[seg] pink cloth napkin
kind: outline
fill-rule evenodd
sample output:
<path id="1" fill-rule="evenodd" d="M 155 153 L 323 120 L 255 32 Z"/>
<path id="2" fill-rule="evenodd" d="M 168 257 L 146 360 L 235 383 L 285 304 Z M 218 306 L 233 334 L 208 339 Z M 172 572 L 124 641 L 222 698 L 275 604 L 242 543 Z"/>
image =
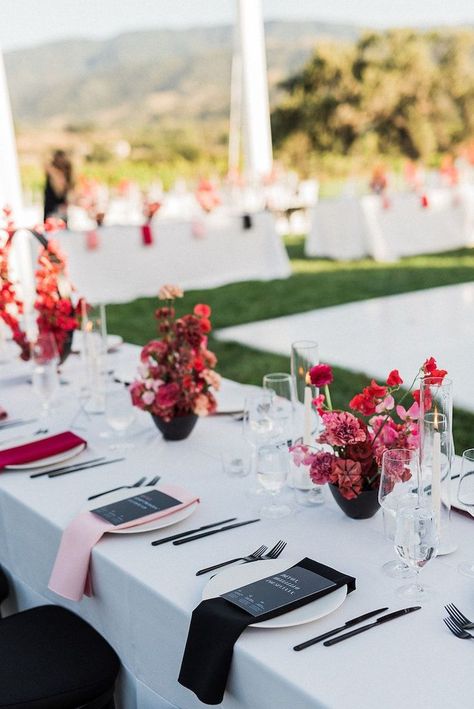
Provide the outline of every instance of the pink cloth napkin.
<path id="1" fill-rule="evenodd" d="M 6 466 L 26 464 L 65 452 L 81 444 L 87 443 L 86 441 L 73 433 L 68 431 L 25 444 L 19 445 L 0 451 L 0 470 Z"/>
<path id="2" fill-rule="evenodd" d="M 76 516 L 64 531 L 48 586 L 50 590 L 67 599 L 80 602 L 84 594 L 88 596 L 93 596 L 90 569 L 90 565 L 92 549 L 105 533 L 112 529 L 122 529 L 143 524 L 174 513 L 189 506 L 195 502 L 199 502 L 199 498 L 180 487 L 172 485 L 164 485 L 159 487 L 160 491 L 181 501 L 181 504 L 120 525 L 114 525 L 89 511 L 83 512 Z M 140 494 L 141 490 L 137 489 L 132 496 Z"/>
<path id="3" fill-rule="evenodd" d="M 86 232 L 86 250 L 96 250 L 99 246 L 99 237 L 97 232 L 94 228 Z"/>

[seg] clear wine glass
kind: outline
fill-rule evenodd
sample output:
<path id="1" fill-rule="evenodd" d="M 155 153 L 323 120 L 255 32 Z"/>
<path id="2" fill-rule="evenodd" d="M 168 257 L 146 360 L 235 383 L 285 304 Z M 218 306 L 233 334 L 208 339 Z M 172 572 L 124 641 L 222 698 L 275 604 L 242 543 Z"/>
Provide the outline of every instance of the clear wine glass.
<path id="1" fill-rule="evenodd" d="M 286 516 L 291 513 L 291 508 L 287 505 L 276 501 L 286 482 L 289 469 L 289 455 L 286 446 L 268 445 L 260 448 L 257 454 L 257 480 L 264 490 L 270 494 L 271 498 L 271 504 L 263 506 L 260 511 L 260 515 L 267 518 L 276 519 Z"/>
<path id="2" fill-rule="evenodd" d="M 111 449 L 119 449 L 132 448 L 134 445 L 126 440 L 126 433 L 129 428 L 135 419 L 135 410 L 132 403 L 128 387 L 123 385 L 109 386 L 106 392 L 106 406 L 105 414 L 107 423 L 114 432 L 116 439 L 110 446 Z"/>
<path id="3" fill-rule="evenodd" d="M 275 431 L 273 437 L 276 442 L 284 442 L 291 446 L 294 435 L 294 416 L 296 395 L 294 378 L 289 373 L 270 373 L 263 376 L 263 386 L 264 390 L 272 391 L 274 395 L 272 403 L 272 417 L 275 424 Z"/>
<path id="4" fill-rule="evenodd" d="M 417 492 L 420 478 L 419 461 L 419 455 L 417 450 L 405 449 L 388 449 L 382 455 L 382 465 L 378 498 L 384 514 L 384 529 L 386 538 L 394 542 L 397 509 L 402 506 L 415 505 L 418 501 Z M 385 563 L 382 567 L 385 574 L 393 578 L 407 578 L 415 575 L 412 568 L 401 560 L 393 560 Z"/>
<path id="5" fill-rule="evenodd" d="M 464 450 L 462 457 L 461 472 L 457 497 L 462 506 L 474 517 L 474 448 Z M 458 565 L 458 571 L 462 574 L 469 577 L 474 578 L 474 561 L 463 562 Z"/>
<path id="6" fill-rule="evenodd" d="M 59 355 L 55 339 L 52 333 L 41 333 L 31 345 L 31 357 L 33 364 L 32 379 L 33 389 L 41 401 L 40 428 L 48 428 L 51 401 L 58 388 L 59 384 L 58 365 L 59 367 Z"/>
<path id="7" fill-rule="evenodd" d="M 430 598 L 431 592 L 429 588 L 419 582 L 418 575 L 428 562 L 436 556 L 439 544 L 437 525 L 434 512 L 429 507 L 417 506 L 399 507 L 396 516 L 395 550 L 403 561 L 413 568 L 417 575 L 416 581 L 397 590 L 398 595 L 409 602 L 422 603 Z"/>
<path id="8" fill-rule="evenodd" d="M 263 490 L 256 482 L 255 478 L 256 470 L 256 458 L 259 448 L 263 445 L 271 442 L 275 427 L 272 412 L 272 406 L 274 394 L 273 391 L 265 390 L 257 394 L 246 398 L 244 403 L 243 426 L 243 437 L 250 445 L 252 449 L 252 470 L 254 474 L 253 482 L 249 492 L 251 494 L 260 494 Z"/>

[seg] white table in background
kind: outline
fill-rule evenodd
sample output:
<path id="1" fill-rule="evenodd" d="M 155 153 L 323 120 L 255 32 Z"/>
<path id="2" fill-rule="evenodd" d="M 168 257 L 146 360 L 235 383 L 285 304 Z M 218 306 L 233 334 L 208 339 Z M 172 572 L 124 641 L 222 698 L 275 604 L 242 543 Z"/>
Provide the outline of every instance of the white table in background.
<path id="1" fill-rule="evenodd" d="M 296 560 L 307 555 L 357 577 L 357 589 L 333 615 L 307 625 L 279 630 L 247 629 L 237 643 L 223 707 L 227 709 L 380 709 L 427 707 L 431 709 L 471 709 L 474 689 L 471 648 L 451 635 L 443 625 L 443 604 L 452 601 L 474 618 L 474 582 L 457 574 L 458 561 L 474 556 L 474 527 L 471 519 L 453 514 L 453 525 L 460 551 L 433 561 L 423 572 L 426 582 L 436 589 L 437 597 L 420 611 L 331 648 L 317 646 L 296 654 L 291 646 L 380 606 L 404 607 L 394 592 L 399 583 L 382 575 L 381 565 L 394 554 L 390 544 L 383 539 L 381 514 L 367 521 L 353 521 L 343 515 L 328 494 L 326 506 L 314 509 L 302 508 L 292 516 L 276 522 L 268 520 L 180 547 L 149 545 L 163 533 L 105 537 L 93 550 L 92 571 L 96 595 L 77 604 L 67 602 L 47 590 L 47 583 L 63 529 L 94 492 L 135 481 L 139 476 L 161 474 L 163 481 L 180 484 L 197 493 L 202 500 L 198 510 L 179 530 L 235 516 L 241 520 L 253 517 L 256 510 L 246 492 L 250 480 L 223 477 L 219 451 L 240 438 L 240 425 L 224 416 L 200 420 L 189 439 L 180 443 L 164 442 L 145 414 L 136 422 L 136 447 L 122 463 L 56 478 L 31 480 L 26 472 L 0 473 L 0 563 L 6 568 L 14 588 L 13 603 L 20 609 L 46 602 L 67 606 L 93 624 L 115 646 L 124 666 L 118 700 L 118 709 L 195 709 L 203 706 L 192 693 L 176 683 L 191 613 L 199 602 L 207 577 L 195 577 L 195 570 L 254 549 L 263 543 L 272 546 L 280 537 L 289 543 L 283 555 Z M 32 392 L 27 384 L 7 385 L 2 378 L 1 401 L 13 418 L 32 414 Z M 105 425 L 101 417 L 93 417 L 87 431 L 77 431 L 87 437 L 90 447 L 84 458 L 103 452 L 105 444 L 98 434 Z M 57 404 L 58 425 L 65 426 L 75 413 L 68 387 L 63 385 Z M 246 388 L 226 381 L 222 395 L 230 401 L 242 400 Z M 121 354 L 111 355 L 110 364 L 129 356 L 136 361 L 138 348 L 124 347 Z M 73 356 L 64 364 L 64 378 L 73 378 L 78 362 Z M 13 435 L 12 431 L 0 433 L 0 442 Z M 8 374 L 9 367 L 4 365 L 0 378 Z"/>

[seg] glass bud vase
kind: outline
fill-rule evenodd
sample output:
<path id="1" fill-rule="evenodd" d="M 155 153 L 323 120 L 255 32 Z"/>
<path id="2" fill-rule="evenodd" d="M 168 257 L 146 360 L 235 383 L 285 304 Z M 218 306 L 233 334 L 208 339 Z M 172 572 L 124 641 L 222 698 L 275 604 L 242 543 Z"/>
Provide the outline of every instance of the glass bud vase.
<path id="1" fill-rule="evenodd" d="M 420 389 L 420 458 L 421 482 L 420 499 L 434 511 L 440 542 L 438 554 L 443 555 L 455 551 L 457 547 L 453 540 L 450 521 L 451 513 L 451 474 L 454 457 L 454 445 L 452 431 L 452 412 L 453 408 L 452 381 L 446 378 L 428 376 L 421 380 Z"/>

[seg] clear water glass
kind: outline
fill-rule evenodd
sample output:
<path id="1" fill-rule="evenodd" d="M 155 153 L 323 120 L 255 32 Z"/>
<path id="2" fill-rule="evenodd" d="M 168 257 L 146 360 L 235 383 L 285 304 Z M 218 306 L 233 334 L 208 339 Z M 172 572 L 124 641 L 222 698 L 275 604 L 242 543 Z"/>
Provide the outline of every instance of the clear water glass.
<path id="1" fill-rule="evenodd" d="M 33 363 L 32 378 L 33 389 L 41 402 L 41 412 L 40 416 L 41 424 L 47 428 L 47 422 L 49 418 L 51 401 L 59 386 L 59 377 L 58 373 L 59 359 L 59 354 L 54 336 L 50 333 L 45 333 L 38 336 L 37 340 L 31 345 L 31 358 Z"/>
<path id="2" fill-rule="evenodd" d="M 230 477 L 241 478 L 249 475 L 251 468 L 252 459 L 250 446 L 244 441 L 239 445 L 228 445 L 221 453 L 221 460 L 224 473 Z"/>
<path id="3" fill-rule="evenodd" d="M 312 480 L 310 474 L 310 456 L 315 453 L 324 451 L 323 447 L 308 446 L 301 444 L 293 447 L 290 453 L 290 471 L 289 478 L 291 481 L 290 485 L 294 490 L 295 500 L 298 505 L 305 507 L 312 507 L 321 505 L 325 503 L 323 488 L 325 486 L 315 484 Z"/>
<path id="4" fill-rule="evenodd" d="M 274 519 L 284 517 L 291 513 L 291 508 L 279 500 L 282 490 L 286 483 L 289 467 L 289 459 L 288 450 L 283 446 L 268 445 L 260 448 L 257 453 L 257 463 L 256 467 L 258 483 L 262 486 L 263 490 L 270 496 L 270 504 L 263 505 L 259 512 L 262 517 Z"/>
<path id="5" fill-rule="evenodd" d="M 255 478 L 256 474 L 256 457 L 260 447 L 271 442 L 275 427 L 274 421 L 272 415 L 273 391 L 263 390 L 260 393 L 246 398 L 244 403 L 243 426 L 243 436 L 245 440 L 252 448 L 252 464 L 253 478 L 251 486 L 249 490 L 249 494 L 254 495 L 259 495 L 262 491 Z"/>
<path id="6" fill-rule="evenodd" d="M 436 515 L 430 507 L 417 506 L 399 507 L 396 514 L 395 549 L 402 560 L 415 571 L 417 578 L 415 582 L 397 589 L 397 595 L 409 602 L 422 603 L 430 598 L 431 592 L 429 588 L 421 584 L 418 578 L 420 572 L 436 555 L 439 544 L 439 539 L 436 519 Z"/>
<path id="7" fill-rule="evenodd" d="M 458 500 L 469 513 L 474 517 L 474 448 L 464 450 L 462 457 L 461 472 L 457 496 Z M 474 579 L 474 560 L 461 562 L 458 566 L 459 573 Z"/>
<path id="8" fill-rule="evenodd" d="M 383 455 L 379 491 L 379 502 L 383 510 L 384 530 L 386 538 L 393 542 L 395 533 L 396 519 L 396 514 L 399 507 L 404 506 L 415 505 L 418 501 L 418 492 L 420 480 L 419 455 L 418 450 L 402 449 L 385 450 Z M 399 559 L 386 562 L 382 567 L 385 574 L 393 578 L 407 578 L 415 574 L 411 567 Z"/>
<path id="9" fill-rule="evenodd" d="M 270 373 L 263 376 L 263 389 L 270 391 L 274 394 L 272 402 L 272 415 L 275 425 L 275 432 L 273 437 L 276 442 L 285 442 L 289 445 L 292 444 L 294 436 L 294 420 L 296 396 L 294 379 L 289 373 Z"/>
<path id="10" fill-rule="evenodd" d="M 118 386 L 109 387 L 106 392 L 106 399 L 105 414 L 107 423 L 114 432 L 116 437 L 116 441 L 110 445 L 110 449 L 121 449 L 134 447 L 132 443 L 126 441 L 126 433 L 129 428 L 135 419 L 135 410 L 132 403 L 128 387 L 123 385 L 116 385 Z"/>

